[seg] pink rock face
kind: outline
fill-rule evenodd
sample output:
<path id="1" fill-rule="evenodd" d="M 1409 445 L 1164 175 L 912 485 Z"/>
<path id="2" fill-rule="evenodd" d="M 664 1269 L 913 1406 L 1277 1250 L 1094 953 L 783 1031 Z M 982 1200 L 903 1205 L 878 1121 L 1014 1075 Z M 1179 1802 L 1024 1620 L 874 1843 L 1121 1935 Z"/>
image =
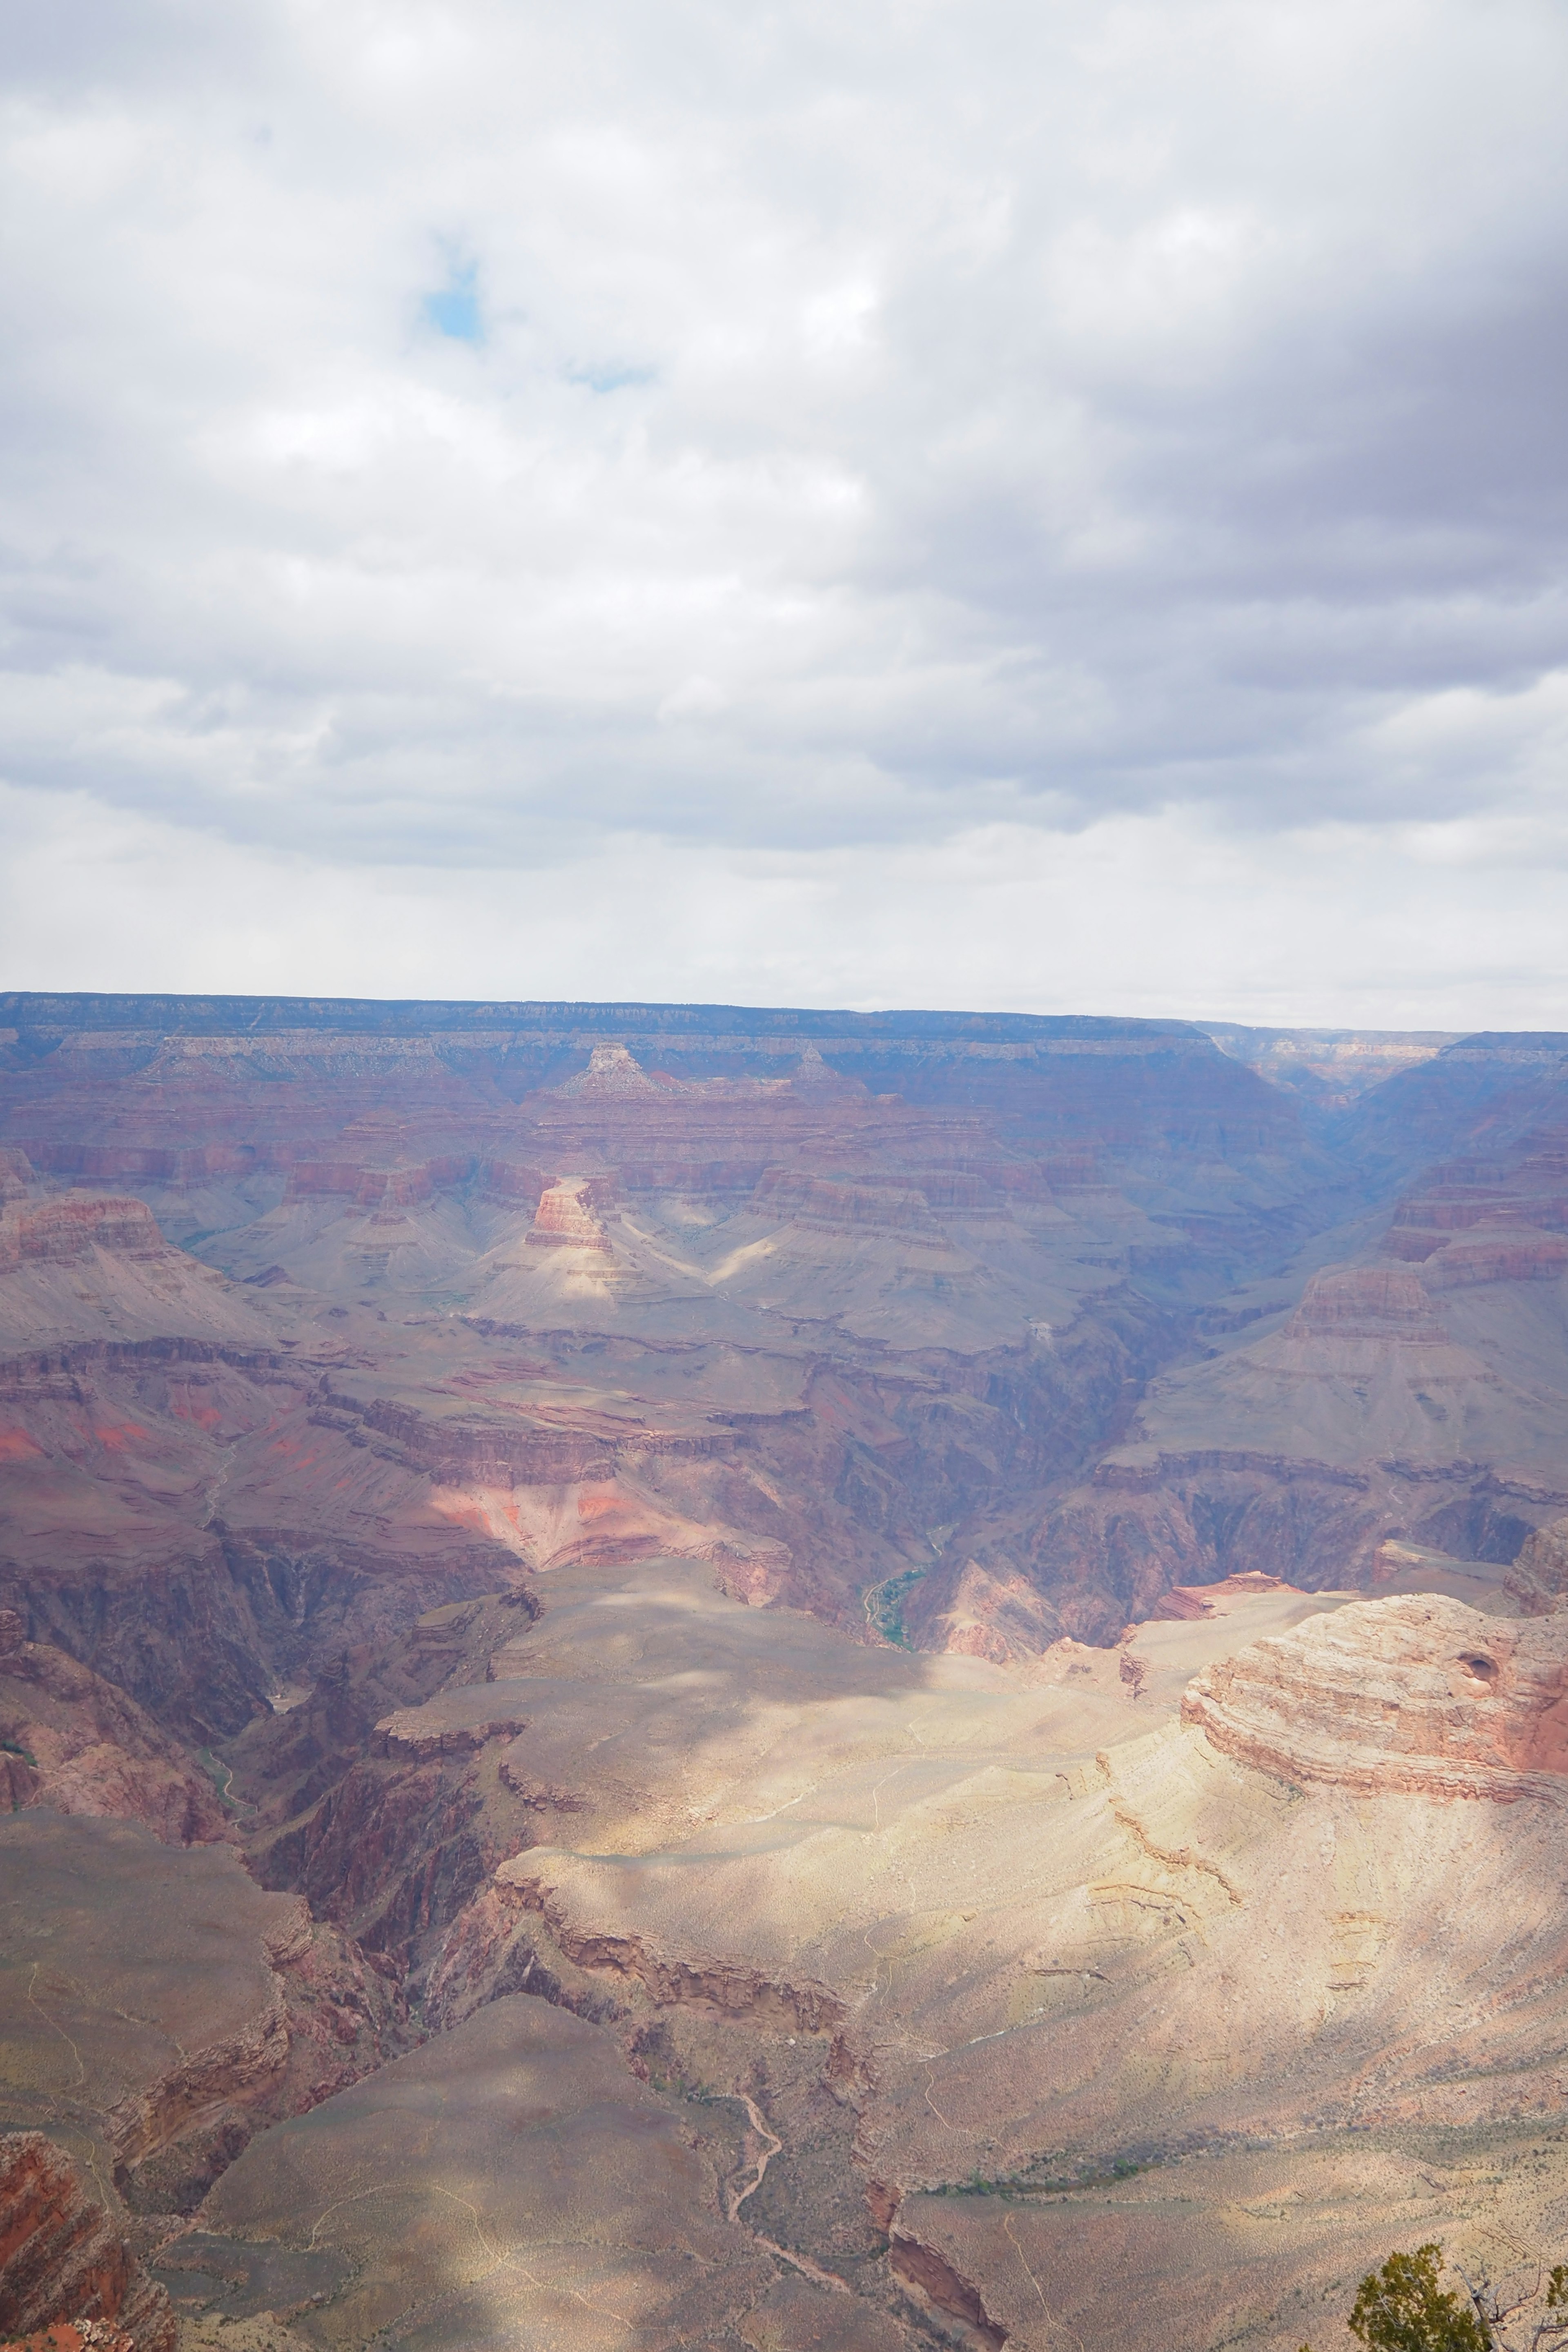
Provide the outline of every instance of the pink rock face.
<path id="1" fill-rule="evenodd" d="M 540 1198 L 531 1228 L 526 1238 L 529 1246 L 568 1247 L 590 1250 L 602 1255 L 611 1255 L 611 1244 L 583 1198 L 583 1186 L 565 1180 L 557 1182 Z"/>
<path id="2" fill-rule="evenodd" d="M 1226 1602 L 1251 1594 L 1290 1590 L 1284 1580 L 1259 1571 L 1245 1571 L 1207 1586 L 1175 1586 L 1166 1593 L 1152 1613 L 1158 1622 L 1181 1622 L 1211 1618 L 1221 1612 Z"/>
<path id="3" fill-rule="evenodd" d="M 1254 1645 L 1206 1669 L 1192 1683 L 1184 1700 L 1183 1719 L 1204 1729 L 1215 1746 L 1263 1770 L 1365 1791 L 1410 1791 L 1438 1797 L 1514 1797 L 1545 1790 L 1539 1775 L 1568 1776 L 1568 1624 L 1561 1617 L 1515 1622 L 1488 1616 L 1437 1596 L 1410 1596 L 1356 1604 Z"/>

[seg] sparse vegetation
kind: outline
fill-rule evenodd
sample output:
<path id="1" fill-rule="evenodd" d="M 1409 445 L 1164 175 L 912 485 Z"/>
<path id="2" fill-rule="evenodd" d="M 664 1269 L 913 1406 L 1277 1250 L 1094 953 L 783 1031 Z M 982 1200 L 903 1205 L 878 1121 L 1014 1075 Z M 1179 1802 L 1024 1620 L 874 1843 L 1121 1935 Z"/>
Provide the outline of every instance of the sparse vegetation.
<path id="1" fill-rule="evenodd" d="M 912 1568 L 868 1589 L 862 1599 L 868 1623 L 896 1646 L 907 1648 L 910 1646 L 903 1623 L 903 1607 L 916 1585 L 930 1572 L 923 1565 Z"/>
<path id="2" fill-rule="evenodd" d="M 1444 2290 L 1438 2283 L 1444 2259 L 1440 2244 L 1429 2242 L 1411 2253 L 1396 2252 L 1362 2280 L 1347 2326 L 1373 2352 L 1540 2352 L 1568 2338 L 1568 2264 L 1525 2266 L 1499 2279 L 1479 2269 L 1473 2275 L 1457 2263 L 1452 2266 L 1461 2284 L 1458 2290 Z"/>

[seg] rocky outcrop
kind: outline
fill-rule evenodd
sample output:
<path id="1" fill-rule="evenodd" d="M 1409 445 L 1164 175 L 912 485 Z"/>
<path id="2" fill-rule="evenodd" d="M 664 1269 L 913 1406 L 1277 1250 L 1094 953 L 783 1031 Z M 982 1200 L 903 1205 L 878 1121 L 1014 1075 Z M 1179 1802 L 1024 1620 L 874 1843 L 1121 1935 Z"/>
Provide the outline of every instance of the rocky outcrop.
<path id="1" fill-rule="evenodd" d="M 147 2275 L 99 2206 L 85 2194 L 74 2168 L 59 2148 L 40 2132 L 0 2136 L 0 2335 L 21 2338 L 60 2323 L 76 2326 L 79 2341 L 112 2352 L 174 2352 L 178 2329 L 167 2295 Z"/>
<path id="2" fill-rule="evenodd" d="M 541 1195 L 535 1212 L 533 1223 L 524 1241 L 531 1247 L 566 1247 L 587 1250 L 602 1255 L 612 1255 L 612 1246 L 602 1227 L 584 1201 L 582 1183 L 563 1178 Z"/>
<path id="3" fill-rule="evenodd" d="M 844 2025 L 847 2013 L 844 2001 L 826 1985 L 811 1981 L 795 1982 L 718 1957 L 684 1955 L 666 1951 L 640 1936 L 607 1932 L 573 1921 L 552 1888 L 541 1882 L 525 1854 L 501 1864 L 496 1874 L 497 1889 L 510 1890 L 525 1910 L 536 1912 L 546 1922 L 555 1945 L 577 1968 L 634 1982 L 658 2006 L 695 2005 L 720 2016 L 749 2020 L 773 2030 L 815 2035 Z"/>
<path id="4" fill-rule="evenodd" d="M 225 1836 L 226 1816 L 212 1781 L 131 1697 L 50 1643 L 26 1642 L 20 1612 L 0 1608 L 0 1801 L 14 1810 L 42 1803 L 59 1812 L 123 1818 L 142 1822 L 165 1843 L 182 1845 Z"/>
<path id="5" fill-rule="evenodd" d="M 395 1399 L 354 1394 L 329 1379 L 310 1412 L 312 1427 L 336 1430 L 354 1446 L 365 1446 L 442 1485 L 566 1485 L 611 1474 L 616 1441 L 652 1435 L 628 1421 L 612 1422 L 587 1410 L 575 1416 L 513 1413 L 504 1420 L 474 1412 L 434 1416 Z M 731 1443 L 727 1433 L 714 1433 L 714 1451 Z"/>
<path id="6" fill-rule="evenodd" d="M 673 1089 L 678 1082 L 667 1079 L 662 1087 L 645 1071 L 624 1044 L 605 1041 L 593 1045 L 587 1067 L 555 1089 L 559 1095 L 570 1098 L 621 1100 L 653 1097 Z"/>
<path id="7" fill-rule="evenodd" d="M 135 1258 L 152 1259 L 172 1255 L 150 1211 L 140 1200 L 73 1194 L 33 1204 L 14 1204 L 0 1212 L 0 1272 L 27 1263 L 67 1265 L 85 1259 L 95 1247 Z"/>
<path id="8" fill-rule="evenodd" d="M 1489 1283 L 1556 1281 L 1568 1268 L 1568 1237 L 1518 1227 L 1492 1231 L 1478 1230 L 1447 1242 L 1423 1264 L 1423 1280 L 1428 1288 L 1455 1289 Z"/>
<path id="9" fill-rule="evenodd" d="M 487 1196 L 500 1202 L 527 1204 L 531 1210 L 552 1180 L 536 1167 L 497 1157 L 485 1160 L 479 1169 L 479 1181 Z"/>
<path id="10" fill-rule="evenodd" d="M 1284 1332 L 1286 1339 L 1393 1339 L 1412 1343 L 1442 1341 L 1447 1337 L 1419 1276 L 1400 1267 L 1375 1266 L 1331 1267 L 1314 1275 Z"/>
<path id="11" fill-rule="evenodd" d="M 1259 1571 L 1246 1571 L 1205 1586 L 1175 1586 L 1163 1595 L 1152 1614 L 1156 1622 L 1180 1622 L 1213 1618 L 1227 1601 L 1257 1593 L 1290 1590 L 1284 1580 Z"/>
<path id="12" fill-rule="evenodd" d="M 947 2317 L 961 2323 L 971 2341 L 985 2347 L 987 2352 L 999 2352 L 1008 2340 L 1008 2331 L 991 2317 L 977 2287 L 938 2252 L 909 2234 L 894 2230 L 889 2242 L 889 2263 L 895 2273 Z"/>
<path id="13" fill-rule="evenodd" d="M 1533 1532 L 1526 1540 L 1514 1564 L 1515 1570 L 1545 1594 L 1558 1596 L 1568 1593 L 1568 1517 L 1557 1518 Z"/>
<path id="14" fill-rule="evenodd" d="M 472 1720 L 442 1721 L 438 1703 L 391 1716 L 374 1727 L 372 1753 L 392 1759 L 426 1762 L 466 1757 L 478 1751 L 493 1740 L 511 1738 L 526 1727 L 526 1720 L 520 1713 L 509 1712 Z"/>
<path id="15" fill-rule="evenodd" d="M 388 1166 L 361 1164 L 348 1159 L 297 1161 L 289 1171 L 284 1200 L 342 1196 L 363 1209 L 409 1207 L 430 1200 L 438 1190 L 460 1184 L 471 1173 L 474 1162 L 468 1155 L 447 1154 L 417 1162 L 401 1162 Z"/>
<path id="16" fill-rule="evenodd" d="M 313 1920 L 303 1899 L 280 1908 L 263 1936 L 270 1990 L 266 2005 L 237 2031 L 182 2058 L 176 2066 L 110 2111 L 106 2122 L 119 2189 L 134 2210 L 189 2213 L 259 2129 L 312 2108 L 403 2052 L 411 2041 L 406 2007 L 395 1974 L 331 1927 Z"/>
<path id="17" fill-rule="evenodd" d="M 847 1177 L 817 1175 L 799 1170 L 771 1169 L 759 1180 L 753 1197 L 756 1207 L 764 1213 L 787 1217 L 793 1222 L 829 1228 L 869 1227 L 889 1232 L 941 1237 L 924 1191 L 911 1186 L 854 1181 Z"/>
<path id="18" fill-rule="evenodd" d="M 1405 1791 L 1441 1798 L 1568 1798 L 1568 1623 L 1560 1619 L 1514 1621 L 1489 1617 L 1445 1598 L 1421 1595 L 1356 1603 L 1258 1643 L 1209 1667 L 1188 1686 L 1182 1717 L 1225 1753 L 1284 1779 L 1325 1782 L 1363 1792 Z"/>

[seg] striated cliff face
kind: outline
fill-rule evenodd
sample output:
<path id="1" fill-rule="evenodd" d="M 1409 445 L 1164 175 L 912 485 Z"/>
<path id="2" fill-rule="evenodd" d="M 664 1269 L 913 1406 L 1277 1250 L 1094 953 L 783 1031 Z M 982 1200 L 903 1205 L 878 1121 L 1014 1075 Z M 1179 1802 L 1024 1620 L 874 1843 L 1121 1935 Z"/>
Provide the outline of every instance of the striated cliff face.
<path id="1" fill-rule="evenodd" d="M 0 1214 L 0 1271 L 26 1263 L 58 1265 L 79 1264 L 88 1259 L 95 1248 L 108 1249 L 125 1258 L 158 1259 L 169 1256 L 164 1240 L 149 1209 L 141 1201 L 81 1194 L 33 1205 L 16 1204 Z"/>
<path id="2" fill-rule="evenodd" d="M 1438 1797 L 1513 1798 L 1548 1793 L 1568 1800 L 1568 1621 L 1556 1616 L 1514 1623 L 1430 1594 L 1364 1602 L 1256 1643 L 1211 1667 L 1194 1681 L 1183 1703 L 1183 1721 L 1201 1728 L 1221 1751 L 1287 1779 L 1323 1781 L 1365 1792 L 1401 1790 Z"/>
<path id="3" fill-rule="evenodd" d="M 529 1245 L 536 1247 L 558 1246 L 587 1249 L 604 1255 L 612 1255 L 612 1245 L 584 1198 L 584 1185 L 563 1178 L 542 1194 L 535 1210 L 532 1226 L 525 1238 Z"/>
<path id="4" fill-rule="evenodd" d="M 1283 1328 L 1283 1340 L 1366 1339 L 1401 1343 L 1444 1342 L 1448 1337 L 1420 1276 L 1404 1269 L 1374 1266 L 1329 1268 L 1311 1276 L 1299 1306 Z"/>
<path id="5" fill-rule="evenodd" d="M 177 2327 L 165 2291 L 149 2279 L 100 2206 L 87 2196 L 69 2159 L 42 2132 L 0 2135 L 0 2332 L 9 2337 L 28 2336 L 59 2323 L 78 2325 L 79 2342 L 96 2344 L 105 2352 L 175 2352 Z"/>

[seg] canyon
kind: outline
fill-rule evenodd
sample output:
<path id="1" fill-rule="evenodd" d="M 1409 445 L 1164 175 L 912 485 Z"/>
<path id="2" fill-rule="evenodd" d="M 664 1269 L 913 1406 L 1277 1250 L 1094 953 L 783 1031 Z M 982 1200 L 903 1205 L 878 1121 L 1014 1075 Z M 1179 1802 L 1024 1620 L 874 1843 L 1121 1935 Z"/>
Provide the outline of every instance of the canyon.
<path id="1" fill-rule="evenodd" d="M 20 2220 L 0 2244 L 0 2325 L 114 2326 L 133 2347 L 1337 2347 L 1359 2273 L 1398 2243 L 1568 2257 L 1568 1036 L 1352 1034 L 989 1014 L 16 995 L 0 997 L 0 2136 Z M 3 2296 L 58 2208 L 120 2300 L 73 2313 Z"/>

